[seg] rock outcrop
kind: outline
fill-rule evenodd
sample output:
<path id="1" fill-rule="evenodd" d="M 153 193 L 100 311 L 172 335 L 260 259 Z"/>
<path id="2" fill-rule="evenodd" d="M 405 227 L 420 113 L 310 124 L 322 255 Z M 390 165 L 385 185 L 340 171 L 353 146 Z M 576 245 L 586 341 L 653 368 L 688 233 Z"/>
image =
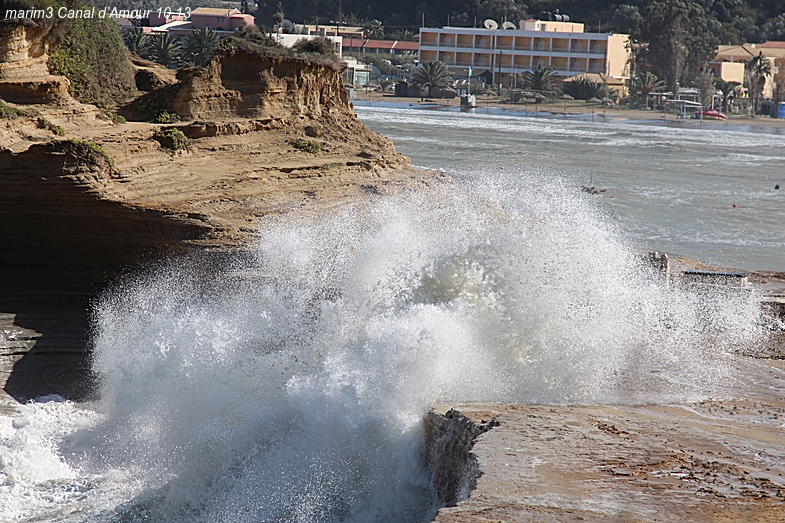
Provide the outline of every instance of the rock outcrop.
<path id="1" fill-rule="evenodd" d="M 9 102 L 25 104 L 36 104 L 57 102 L 64 103 L 72 102 L 69 92 L 69 82 L 66 77 L 50 75 L 47 65 L 49 48 L 47 36 L 52 29 L 51 25 L 40 25 L 33 23 L 23 23 L 7 20 L 0 23 L 0 98 Z"/>
<path id="2" fill-rule="evenodd" d="M 743 379 L 750 388 L 735 399 L 701 401 L 682 405 L 604 406 L 551 406 L 516 404 L 472 404 L 441 406 L 428 419 L 437 420 L 451 416 L 456 448 L 443 448 L 445 463 L 464 453 L 462 441 L 475 440 L 472 449 L 479 477 L 469 497 L 439 510 L 435 523 L 461 523 L 487 521 L 512 521 L 546 523 L 583 522 L 676 522 L 715 523 L 775 522 L 785 520 L 785 465 L 781 457 L 785 450 L 781 424 L 785 411 L 780 380 L 784 367 L 781 362 L 769 361 L 769 367 L 749 367 Z M 475 437 L 478 421 L 493 419 L 498 426 Z"/>
<path id="3" fill-rule="evenodd" d="M 241 47 L 219 53 L 205 67 L 197 69 L 177 84 L 148 94 L 133 102 L 121 112 L 128 119 L 148 119 L 156 110 L 175 113 L 185 120 L 209 120 L 225 118 L 276 119 L 304 118 L 309 119 L 353 119 L 348 97 L 338 68 L 329 62 L 311 61 L 306 58 L 253 51 Z"/>
<path id="4" fill-rule="evenodd" d="M 480 435 L 497 425 L 494 414 L 485 419 L 476 415 L 471 419 L 452 408 L 442 415 L 432 411 L 425 417 L 426 437 L 426 461 L 432 476 L 432 482 L 436 490 L 440 502 L 446 506 L 453 506 L 460 501 L 466 499 L 475 487 L 480 474 L 476 456 L 471 451 L 475 442 Z"/>

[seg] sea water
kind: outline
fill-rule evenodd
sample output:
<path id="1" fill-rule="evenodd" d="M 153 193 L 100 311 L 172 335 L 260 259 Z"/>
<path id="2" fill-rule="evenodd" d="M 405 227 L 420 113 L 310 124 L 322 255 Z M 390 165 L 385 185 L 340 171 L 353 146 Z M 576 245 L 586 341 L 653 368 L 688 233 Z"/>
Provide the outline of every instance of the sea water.
<path id="1" fill-rule="evenodd" d="M 536 118 L 507 111 L 488 115 L 482 107 L 470 113 L 357 106 L 357 112 L 366 125 L 393 139 L 398 150 L 412 158 L 413 164 L 443 170 L 465 177 L 485 176 L 486 168 L 503 166 L 550 173 L 577 186 L 590 185 L 606 190 L 598 200 L 610 210 L 629 238 L 648 249 L 697 259 L 710 264 L 747 270 L 785 271 L 785 156 L 784 129 L 692 121 L 664 125 L 659 114 L 653 112 L 652 121 L 613 121 L 605 124 L 598 111 L 594 122 L 553 115 Z"/>
<path id="2" fill-rule="evenodd" d="M 181 259 L 117 286 L 95 303 L 92 365 L 99 387 L 96 401 L 77 405 L 52 395 L 19 407 L 19 413 L 0 417 L 0 521 L 116 521 L 425 522 L 433 517 L 439 504 L 425 467 L 422 417 L 439 401 L 485 401 L 566 404 L 665 403 L 724 397 L 742 364 L 738 354 L 755 352 L 763 337 L 754 297 L 743 293 L 729 295 L 671 287 L 638 253 L 645 245 L 618 213 L 576 187 L 568 162 L 499 162 L 498 151 L 477 146 L 470 162 L 464 149 L 470 135 L 456 125 L 448 134 L 460 134 L 455 143 L 438 140 L 415 162 L 445 169 L 457 182 L 429 190 L 360 202 L 315 218 L 288 216 L 266 223 L 251 254 L 216 264 Z M 433 137 L 422 114 L 360 113 L 375 126 L 401 129 L 405 118 L 413 119 L 409 132 Z M 470 125 L 514 126 L 515 122 L 491 119 Z M 412 139 L 401 147 L 406 153 L 422 144 Z M 560 134 L 546 125 L 539 133 Z M 473 133 L 479 143 L 486 130 Z"/>

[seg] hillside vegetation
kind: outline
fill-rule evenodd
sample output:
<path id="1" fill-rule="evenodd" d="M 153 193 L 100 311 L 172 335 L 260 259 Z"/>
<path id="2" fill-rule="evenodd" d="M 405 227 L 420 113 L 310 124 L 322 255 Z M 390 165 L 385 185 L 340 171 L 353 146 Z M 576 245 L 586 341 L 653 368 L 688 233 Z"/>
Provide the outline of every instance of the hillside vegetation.
<path id="1" fill-rule="evenodd" d="M 57 2 L 46 0 L 0 0 L 0 24 L 7 27 L 14 24 L 35 25 L 52 29 L 47 36 L 47 42 L 50 46 L 50 59 L 48 64 L 51 74 L 66 76 L 70 82 L 70 94 L 79 101 L 109 107 L 127 99 L 136 92 L 132 66 L 116 25 L 111 19 L 69 19 L 56 16 L 50 19 L 5 19 L 7 9 L 43 9 L 51 6 L 55 12 L 62 6 L 74 9 L 85 8 L 83 3 L 76 1 Z"/>
<path id="2" fill-rule="evenodd" d="M 299 23 L 319 21 L 328 24 L 341 20 L 362 25 L 363 21 L 376 19 L 382 23 L 388 34 L 405 27 L 415 33 L 424 21 L 426 26 L 439 26 L 449 24 L 455 26 L 480 26 L 485 18 L 517 22 L 530 16 L 536 16 L 542 11 L 559 11 L 570 15 L 573 20 L 587 24 L 587 30 L 632 33 L 634 37 L 643 25 L 647 8 L 654 0 L 430 0 L 405 0 L 397 2 L 382 0 L 323 0 L 319 2 L 296 0 L 279 4 L 272 2 L 261 3 L 256 15 L 258 24 L 272 26 L 274 15 L 282 5 L 286 18 Z M 722 44 L 734 44 L 772 40 L 785 40 L 785 0 L 678 0 L 679 3 L 696 5 L 704 15 L 709 26 Z"/>

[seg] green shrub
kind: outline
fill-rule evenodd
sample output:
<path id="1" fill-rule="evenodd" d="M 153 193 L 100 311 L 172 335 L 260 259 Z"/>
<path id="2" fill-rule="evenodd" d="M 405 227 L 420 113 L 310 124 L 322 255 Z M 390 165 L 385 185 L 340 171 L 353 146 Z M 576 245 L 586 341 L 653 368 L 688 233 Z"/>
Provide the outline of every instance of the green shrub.
<path id="1" fill-rule="evenodd" d="M 180 120 L 178 115 L 174 113 L 170 113 L 167 111 L 161 111 L 156 114 L 155 118 L 153 118 L 152 122 L 162 124 L 171 124 L 176 123 Z"/>
<path id="2" fill-rule="evenodd" d="M 85 147 L 100 155 L 105 159 L 112 170 L 114 169 L 114 162 L 111 156 L 98 144 L 86 140 L 78 139 L 65 139 L 63 140 L 54 140 L 52 143 L 57 145 L 66 146 L 70 145 L 80 147 Z"/>
<path id="3" fill-rule="evenodd" d="M 37 127 L 40 129 L 45 129 L 49 131 L 58 136 L 63 136 L 65 133 L 64 129 L 60 126 L 53 123 L 45 118 L 41 117 L 37 119 Z"/>
<path id="4" fill-rule="evenodd" d="M 321 145 L 318 143 L 313 141 L 300 139 L 294 142 L 293 145 L 295 148 L 314 154 L 321 152 Z"/>
<path id="5" fill-rule="evenodd" d="M 601 83 L 585 77 L 579 77 L 572 80 L 566 81 L 563 83 L 562 90 L 565 93 L 570 95 L 577 100 L 587 100 L 593 97 L 598 98 L 602 97 L 603 84 Z"/>
<path id="6" fill-rule="evenodd" d="M 110 120 L 115 124 L 121 124 L 126 123 L 126 119 L 122 116 L 112 111 L 106 109 L 102 109 L 102 114 Z"/>
<path id="7" fill-rule="evenodd" d="M 335 54 L 335 48 L 333 42 L 325 37 L 317 36 L 317 37 L 309 39 L 304 38 L 295 42 L 292 48 L 295 51 L 301 53 L 308 53 L 324 55 L 331 55 Z"/>
<path id="8" fill-rule="evenodd" d="M 188 144 L 188 139 L 182 131 L 174 128 L 159 129 L 152 137 L 163 147 L 174 151 L 187 148 Z"/>
<path id="9" fill-rule="evenodd" d="M 50 53 L 49 68 L 52 74 L 67 76 L 70 82 L 70 93 L 78 100 L 84 103 L 100 103 L 109 107 L 127 99 L 135 92 L 135 83 L 132 66 L 128 58 L 128 52 L 123 44 L 116 24 L 113 20 L 96 18 L 94 19 L 76 19 L 71 21 L 62 44 Z M 82 4 L 76 3 L 73 8 L 82 8 Z"/>
<path id="10" fill-rule="evenodd" d="M 20 116 L 24 113 L 14 108 L 7 105 L 0 100 L 0 118 L 7 119 L 14 119 L 19 116 Z"/>

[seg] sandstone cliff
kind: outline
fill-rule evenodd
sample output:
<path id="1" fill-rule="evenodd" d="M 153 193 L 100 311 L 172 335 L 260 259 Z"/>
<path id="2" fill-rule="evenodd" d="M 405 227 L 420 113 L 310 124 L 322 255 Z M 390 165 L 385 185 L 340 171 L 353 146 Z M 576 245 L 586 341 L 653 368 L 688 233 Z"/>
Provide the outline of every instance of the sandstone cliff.
<path id="1" fill-rule="evenodd" d="M 55 265 L 95 275 L 126 267 L 156 251 L 182 250 L 184 245 L 213 247 L 240 246 L 255 233 L 260 216 L 291 208 L 328 206 L 360 194 L 388 190 L 394 185 L 404 185 L 430 175 L 402 173 L 409 160 L 397 153 L 389 140 L 367 129 L 353 113 L 338 69 L 298 57 L 264 56 L 238 48 L 217 55 L 210 63 L 176 84 L 155 90 L 126 108 L 128 115 L 144 113 L 144 107 L 163 107 L 180 115 L 184 122 L 171 126 L 135 122 L 113 126 L 75 117 L 65 120 L 55 107 L 35 106 L 37 112 L 65 129 L 64 141 L 32 145 L 23 132 L 6 135 L 5 150 L 0 152 L 0 219 L 3 223 L 0 240 L 19 248 L 0 252 L 0 263 L 26 268 L 32 265 Z M 161 145 L 155 137 L 163 130 L 179 130 L 191 139 L 187 147 L 176 152 Z M 316 147 L 310 153 L 298 146 L 298 140 Z M 32 140 L 46 139 L 40 131 Z"/>
<path id="2" fill-rule="evenodd" d="M 73 101 L 68 93 L 69 83 L 67 77 L 50 75 L 47 65 L 52 25 L 43 20 L 41 25 L 32 22 L 20 23 L 5 20 L 0 23 L 0 98 L 10 102 L 26 104 L 60 102 L 65 104 Z"/>

